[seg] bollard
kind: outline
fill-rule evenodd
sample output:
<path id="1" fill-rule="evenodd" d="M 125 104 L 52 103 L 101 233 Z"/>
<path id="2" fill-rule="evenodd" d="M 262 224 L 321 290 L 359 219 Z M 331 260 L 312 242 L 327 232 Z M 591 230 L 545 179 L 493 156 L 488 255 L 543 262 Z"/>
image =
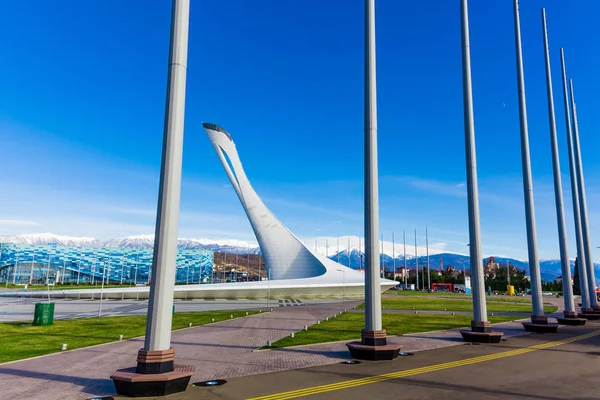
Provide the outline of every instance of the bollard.
<path id="1" fill-rule="evenodd" d="M 123 340 L 123 336 L 124 335 L 120 334 L 118 339 L 119 341 Z"/>
<path id="2" fill-rule="evenodd" d="M 293 338 L 295 337 L 295 333 L 293 332 L 291 332 L 291 336 L 290 334 L 291 338 Z"/>
<path id="3" fill-rule="evenodd" d="M 494 313 L 491 313 L 491 316 L 494 316 Z"/>
<path id="4" fill-rule="evenodd" d="M 273 308 L 271 308 L 270 311 L 273 311 Z"/>
<path id="5" fill-rule="evenodd" d="M 233 317 L 233 315 L 230 315 L 230 319 L 234 318 Z"/>
<path id="6" fill-rule="evenodd" d="M 317 320 L 317 324 L 320 324 L 320 322 L 321 321 Z"/>
<path id="7" fill-rule="evenodd" d="M 415 311 L 414 314 L 418 314 L 418 311 Z"/>
<path id="8" fill-rule="evenodd" d="M 248 314 L 250 313 L 246 312 L 246 316 L 250 315 Z"/>
<path id="9" fill-rule="evenodd" d="M 451 315 L 455 315 L 455 313 L 453 311 Z"/>
<path id="10" fill-rule="evenodd" d="M 267 340 L 266 345 L 267 347 L 271 347 L 271 341 Z"/>
<path id="11" fill-rule="evenodd" d="M 188 327 L 192 327 L 192 323 L 190 322 L 188 325 Z"/>
<path id="12" fill-rule="evenodd" d="M 259 310 L 259 313 L 262 313 L 262 310 Z"/>
<path id="13" fill-rule="evenodd" d="M 326 316 L 325 321 L 328 321 L 329 318 L 327 317 Z"/>
<path id="14" fill-rule="evenodd" d="M 444 311 L 447 311 L 446 307 L 445 309 L 444 307 Z"/>
<path id="15" fill-rule="evenodd" d="M 67 350 L 67 344 L 62 344 L 61 351 L 63 351 Z"/>
<path id="16" fill-rule="evenodd" d="M 215 320 L 216 319 L 212 318 L 211 322 L 215 322 Z"/>
<path id="17" fill-rule="evenodd" d="M 308 330 L 308 326 L 306 325 L 304 325 L 304 329 L 305 331 Z"/>

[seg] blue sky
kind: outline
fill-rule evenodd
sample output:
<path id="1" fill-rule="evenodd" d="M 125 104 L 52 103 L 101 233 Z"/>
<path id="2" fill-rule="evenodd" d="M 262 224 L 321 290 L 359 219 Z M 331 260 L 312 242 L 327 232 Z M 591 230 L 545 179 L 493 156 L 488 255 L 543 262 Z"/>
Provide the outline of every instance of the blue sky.
<path id="1" fill-rule="evenodd" d="M 200 123 L 206 121 L 221 125 L 233 135 L 246 171 L 258 193 L 281 220 L 302 239 L 362 234 L 363 1 L 193 0 L 191 9 L 180 236 L 254 240 L 251 228 Z M 0 234 L 51 232 L 64 235 L 106 238 L 153 233 L 164 113 L 171 2 L 105 0 L 100 2 L 24 0 L 5 4 L 0 15 L 0 51 L 5 61 L 0 64 L 0 136 L 3 162 L 0 177 Z M 468 242 L 462 107 L 459 1 L 424 0 L 416 2 L 376 1 L 381 232 L 388 241 L 392 234 L 418 229 L 421 242 L 426 225 L 435 248 L 464 253 Z M 597 114 L 600 84 L 597 72 L 600 35 L 596 19 L 600 9 L 598 1 L 527 0 L 520 5 L 539 249 L 543 258 L 558 258 L 542 43 L 540 7 L 547 7 L 570 250 L 574 257 L 574 239 L 560 78 L 559 47 L 566 47 L 568 71 L 575 82 L 593 243 L 600 245 L 600 160 L 592 150 L 600 147 Z M 472 59 L 484 253 L 526 258 L 512 10 L 512 1 L 470 1 Z"/>

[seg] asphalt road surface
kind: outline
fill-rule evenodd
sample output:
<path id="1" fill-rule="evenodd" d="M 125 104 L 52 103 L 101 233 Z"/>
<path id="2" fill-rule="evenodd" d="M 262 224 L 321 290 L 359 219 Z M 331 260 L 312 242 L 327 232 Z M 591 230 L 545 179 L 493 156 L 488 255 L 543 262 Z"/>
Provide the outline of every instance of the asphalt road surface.
<path id="1" fill-rule="evenodd" d="M 338 364 L 283 372 L 230 379 L 225 385 L 211 388 L 190 386 L 187 392 L 169 397 L 174 400 L 195 399 L 223 399 L 281 400 L 302 398 L 319 399 L 379 399 L 383 400 L 410 399 L 507 399 L 551 400 L 566 399 L 592 400 L 600 398 L 600 322 L 589 323 L 584 327 L 561 327 L 558 334 L 532 334 L 512 338 L 497 345 L 462 345 L 435 350 L 424 351 L 392 361 L 378 362 L 365 362 L 353 365 Z"/>

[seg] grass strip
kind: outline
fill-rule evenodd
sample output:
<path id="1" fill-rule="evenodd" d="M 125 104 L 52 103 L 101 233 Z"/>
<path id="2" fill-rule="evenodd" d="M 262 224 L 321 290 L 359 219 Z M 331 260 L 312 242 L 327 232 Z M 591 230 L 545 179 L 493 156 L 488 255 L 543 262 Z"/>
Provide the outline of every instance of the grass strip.
<path id="1" fill-rule="evenodd" d="M 143 336 L 145 332 L 146 316 L 124 316 L 80 319 L 56 320 L 52 326 L 32 326 L 22 322 L 0 323 L 0 363 L 60 352 L 62 343 L 67 344 L 69 350 L 117 341 L 120 334 L 126 339 Z M 235 318 L 245 316 L 246 311 L 213 311 L 209 312 L 191 312 L 177 313 L 173 315 L 172 330 L 187 328 L 190 322 L 194 326 L 211 323 L 213 318 L 216 322 L 230 319 L 231 314 Z M 258 311 L 247 311 L 251 316 Z"/>
<path id="2" fill-rule="evenodd" d="M 280 348 L 292 346 L 331 342 L 336 341 L 360 339 L 360 333 L 364 326 L 364 314 L 347 312 L 339 316 L 311 326 L 305 331 L 296 332 L 294 338 L 289 336 L 272 343 L 271 348 Z M 383 313 L 383 327 L 386 331 L 388 336 L 432 331 L 468 327 L 471 323 L 472 316 L 468 315 L 418 314 L 403 314 Z M 489 322 L 496 323 L 510 321 L 521 318 L 512 316 L 498 317 L 489 317 Z"/>
<path id="3" fill-rule="evenodd" d="M 436 311 L 463 311 L 468 312 L 472 311 L 472 300 L 466 300 L 441 299 L 433 298 L 420 298 L 416 297 L 412 298 L 390 297 L 385 296 L 382 300 L 382 308 L 394 310 L 407 310 Z M 502 302 L 487 301 L 487 312 L 505 312 L 526 313 L 531 312 L 531 303 L 518 304 Z M 544 313 L 550 313 L 555 312 L 558 308 L 552 305 L 544 305 Z M 364 304 L 360 304 L 357 308 L 364 308 Z"/>

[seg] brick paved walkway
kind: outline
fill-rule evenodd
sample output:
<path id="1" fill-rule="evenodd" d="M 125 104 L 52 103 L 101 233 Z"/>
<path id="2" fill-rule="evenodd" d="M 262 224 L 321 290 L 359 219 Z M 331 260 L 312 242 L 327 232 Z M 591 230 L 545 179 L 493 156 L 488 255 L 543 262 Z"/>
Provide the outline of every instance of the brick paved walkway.
<path id="1" fill-rule="evenodd" d="M 196 366 L 196 372 L 192 381 L 258 374 L 335 363 L 350 357 L 344 342 L 266 351 L 253 351 L 265 345 L 267 340 L 275 341 L 316 322 L 359 303 L 347 302 L 294 307 L 274 308 L 272 312 L 210 325 L 191 328 L 174 332 L 172 339 L 177 363 Z M 0 364 L 0 393 L 2 398 L 53 399 L 84 399 L 94 396 L 114 394 L 114 387 L 108 376 L 117 369 L 134 366 L 137 350 L 144 345 L 141 338 L 120 342 L 45 356 L 40 358 Z M 457 331 L 444 331 L 403 336 L 391 339 L 405 345 L 404 351 L 416 351 L 455 345 L 463 343 Z M 506 336 L 523 334 L 523 329 L 517 323 L 507 323 L 494 328 L 505 331 Z"/>

